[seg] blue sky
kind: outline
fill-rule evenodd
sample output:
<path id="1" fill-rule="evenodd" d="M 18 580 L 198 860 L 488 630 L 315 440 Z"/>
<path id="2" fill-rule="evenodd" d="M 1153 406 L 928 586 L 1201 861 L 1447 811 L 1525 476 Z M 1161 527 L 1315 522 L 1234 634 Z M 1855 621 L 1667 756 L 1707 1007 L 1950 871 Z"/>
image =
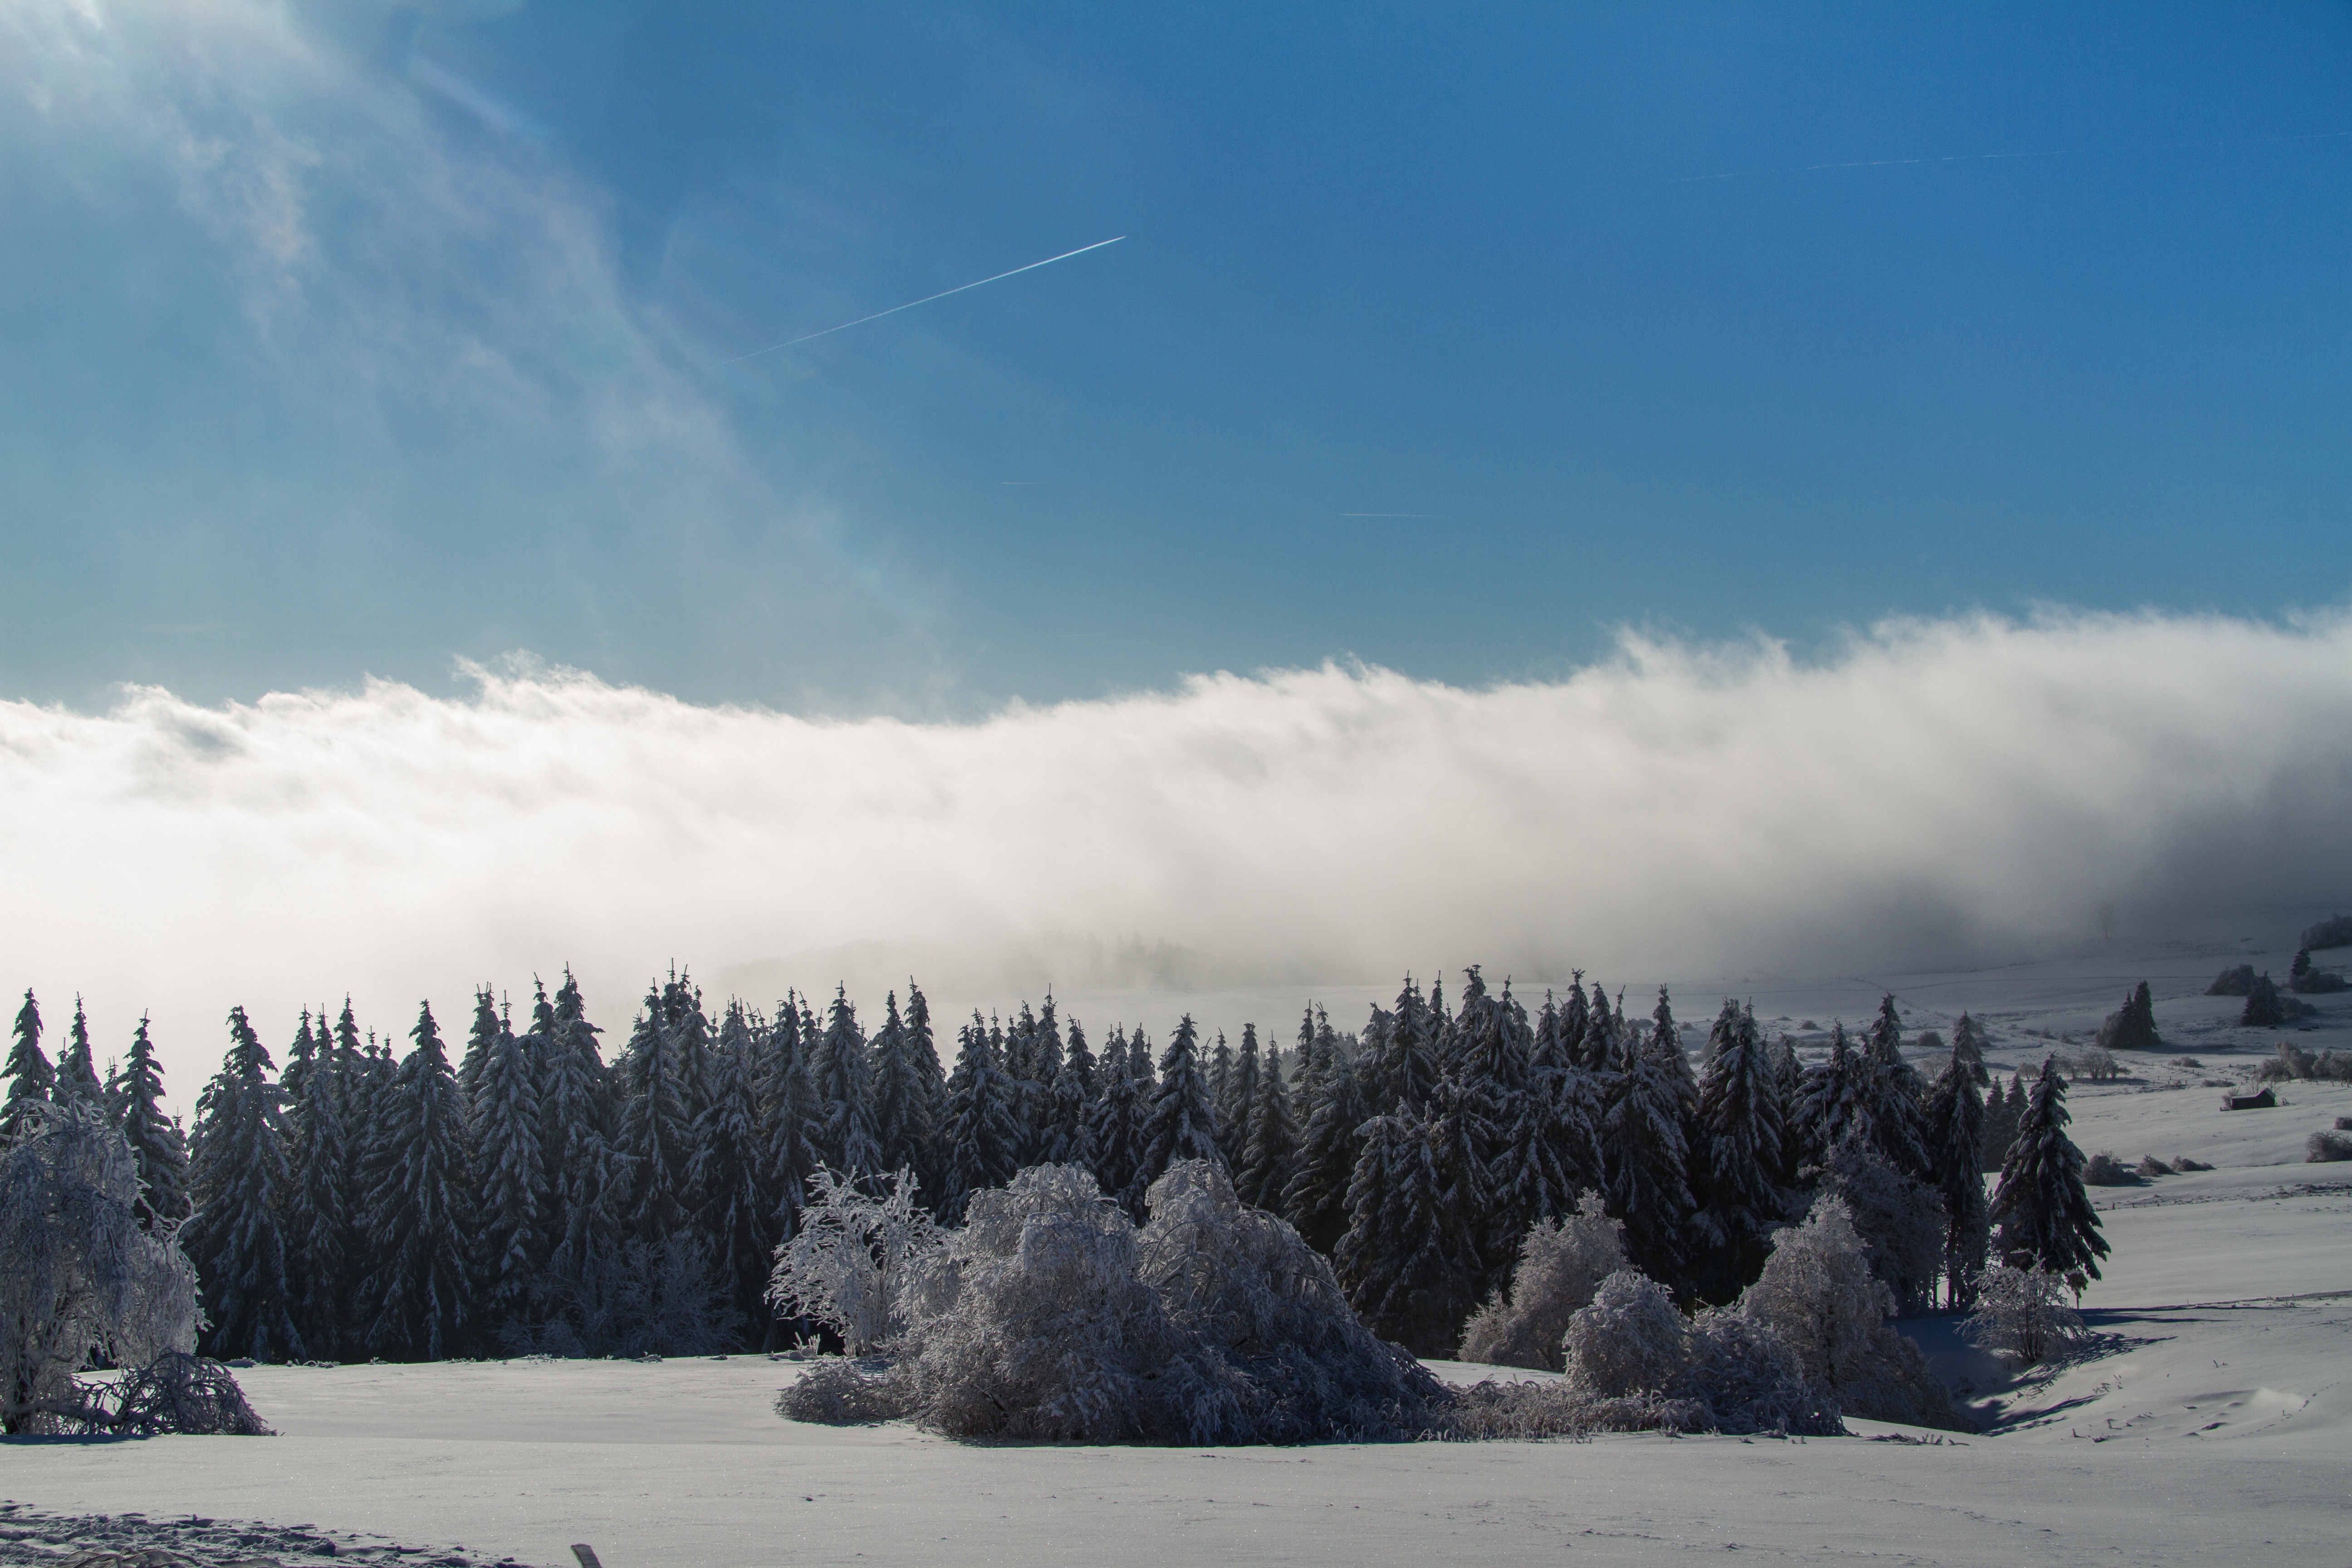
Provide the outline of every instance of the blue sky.
<path id="1" fill-rule="evenodd" d="M 518 650 L 698 700 L 929 716 L 1170 684 L 1183 672 L 1360 659 L 1454 683 L 1559 675 L 1593 660 L 1625 624 L 1710 641 L 1760 630 L 1803 646 L 1889 615 L 2148 606 L 2262 616 L 2343 603 L 2352 463 L 2352 14 L 2342 7 L 1257 6 L 314 4 L 100 5 L 96 27 L 52 0 L 0 3 L 0 695 L 94 706 L 124 679 L 208 701 L 380 676 L 444 687 L 456 660 Z M 1117 234 L 1121 244 L 774 354 L 731 356 Z"/>

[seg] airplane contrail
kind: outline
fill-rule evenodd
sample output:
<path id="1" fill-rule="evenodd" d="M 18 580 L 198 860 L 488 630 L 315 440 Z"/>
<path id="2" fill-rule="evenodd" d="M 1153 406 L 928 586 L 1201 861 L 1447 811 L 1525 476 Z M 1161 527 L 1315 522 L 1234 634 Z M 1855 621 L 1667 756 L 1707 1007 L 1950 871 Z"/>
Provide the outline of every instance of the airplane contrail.
<path id="1" fill-rule="evenodd" d="M 940 299 L 1117 243 L 1128 237 L 1120 236 L 1092 244 L 908 302 L 861 318 L 765 347 L 719 363 L 723 366 L 803 342 Z"/>

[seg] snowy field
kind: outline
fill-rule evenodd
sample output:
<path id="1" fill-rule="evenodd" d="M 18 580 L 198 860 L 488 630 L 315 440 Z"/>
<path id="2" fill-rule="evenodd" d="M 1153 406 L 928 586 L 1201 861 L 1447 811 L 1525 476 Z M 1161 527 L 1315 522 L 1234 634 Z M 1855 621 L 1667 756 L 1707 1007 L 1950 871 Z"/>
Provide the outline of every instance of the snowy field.
<path id="1" fill-rule="evenodd" d="M 0 1494 L 47 1513 L 123 1512 L 273 1521 L 556 1566 L 575 1541 L 593 1543 L 607 1568 L 718 1568 L 775 1563 L 1090 1564 L 1134 1562 L 1350 1564 L 1665 1563 L 1733 1547 L 1769 1562 L 2347 1564 L 2352 1548 L 2352 1164 L 2305 1164 L 2306 1137 L 2352 1111 L 2352 1085 L 2287 1083 L 2277 1110 L 2221 1113 L 2211 1080 L 2241 1081 L 2285 1037 L 2308 1049 L 2352 1049 L 2352 996 L 2322 997 L 2315 1028 L 2278 1033 L 2236 1029 L 2237 1001 L 2196 995 L 2223 964 L 2248 961 L 2283 978 L 2291 953 L 2231 945 L 2106 950 L 1994 972 L 1746 984 L 1762 1016 L 1861 1022 L 1885 984 L 1905 999 L 1911 1028 L 1943 1027 L 1965 1006 L 1994 1028 L 1990 1061 L 2004 1069 L 2086 1037 L 2136 979 L 2151 980 L 2169 1051 L 2129 1061 L 2126 1081 L 2073 1087 L 2074 1134 L 2085 1152 L 2195 1157 L 2218 1169 L 2095 1192 L 2116 1255 L 2084 1302 L 2097 1344 L 2055 1373 L 2011 1386 L 1939 1319 L 1907 1324 L 1992 1426 L 1958 1442 L 1856 1421 L 1856 1437 L 1803 1442 L 1626 1436 L 1593 1441 L 1192 1450 L 962 1447 L 898 1426 L 847 1431 L 787 1424 L 770 1411 L 775 1389 L 800 1368 L 758 1356 L 659 1363 L 550 1363 L 252 1369 L 240 1376 L 278 1439 L 24 1440 L 0 1447 Z M 1678 989 L 1687 1016 L 1704 1024 L 1717 995 Z"/>

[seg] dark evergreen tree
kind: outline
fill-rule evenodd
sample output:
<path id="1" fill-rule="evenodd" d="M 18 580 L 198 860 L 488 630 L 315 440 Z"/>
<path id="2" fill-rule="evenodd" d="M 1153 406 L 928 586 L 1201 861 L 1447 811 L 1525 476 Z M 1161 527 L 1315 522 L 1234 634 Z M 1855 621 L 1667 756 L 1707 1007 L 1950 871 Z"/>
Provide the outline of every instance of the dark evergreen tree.
<path id="1" fill-rule="evenodd" d="M 679 1230 L 690 1211 L 691 1190 L 688 1183 L 691 1135 L 680 1071 L 673 1048 L 676 1036 L 666 1025 L 663 997 L 658 989 L 650 989 L 616 1066 L 620 1089 L 617 1110 L 615 1148 L 629 1168 L 630 1192 L 625 1210 L 629 1238 L 655 1247 Z"/>
<path id="2" fill-rule="evenodd" d="M 948 1083 L 949 1109 L 943 1137 L 947 1146 L 947 1177 L 941 1202 L 942 1216 L 950 1223 L 961 1221 L 972 1194 L 1005 1184 L 1017 1173 L 1019 1129 L 1013 1111 L 1017 1084 L 999 1064 L 990 1037 L 976 1012 L 971 1024 L 961 1031 L 958 1058 Z"/>
<path id="3" fill-rule="evenodd" d="M 1153 1053 L 1148 1035 L 1139 1023 L 1129 1035 L 1129 1073 L 1139 1104 L 1148 1106 L 1157 1085 Z"/>
<path id="4" fill-rule="evenodd" d="M 2096 1044 L 2110 1049 L 2154 1049 L 2162 1046 L 2154 1016 L 2152 994 L 2147 981 L 2140 981 L 2117 1012 L 2109 1016 L 2099 1029 Z M 2308 953 L 2297 955 L 2307 970 Z"/>
<path id="5" fill-rule="evenodd" d="M 1298 1138 L 1282 1071 L 1281 1052 L 1270 1049 L 1259 1076 L 1256 1100 L 1251 1110 L 1242 1163 L 1234 1177 L 1238 1195 L 1243 1203 L 1277 1214 L 1284 1213 L 1286 1193 L 1296 1165 Z M 1255 1042 L 1245 1033 L 1245 1051 Z"/>
<path id="6" fill-rule="evenodd" d="M 360 1295 L 373 1310 L 364 1338 L 370 1351 L 389 1360 L 440 1360 L 467 1349 L 475 1330 L 473 1244 L 478 1220 L 467 1178 L 472 1163 L 472 1150 L 460 1090 L 428 1004 L 410 1034 L 415 1047 L 401 1063 L 379 1110 L 381 1120 L 365 1161 L 371 1268 Z"/>
<path id="7" fill-rule="evenodd" d="M 500 1031 L 501 1023 L 493 991 L 486 984 L 477 986 L 474 995 L 475 1007 L 467 1046 L 457 1064 L 456 1076 L 463 1106 L 469 1118 L 478 1100 L 481 1078 Z"/>
<path id="8" fill-rule="evenodd" d="M 930 1094 L 921 1078 L 893 991 L 887 997 L 885 1022 L 873 1039 L 871 1049 L 872 1081 L 871 1097 L 877 1171 L 919 1170 L 934 1131 L 930 1120 Z"/>
<path id="9" fill-rule="evenodd" d="M 1450 1123 L 1464 1133 L 1463 1159 L 1475 1159 L 1475 1188 L 1482 1199 L 1474 1209 L 1473 1235 L 1488 1277 L 1481 1283 L 1490 1289 L 1516 1261 L 1520 1237 L 1553 1204 L 1558 1171 L 1530 1168 L 1530 1160 L 1542 1163 L 1556 1152 L 1545 1142 L 1522 1142 L 1540 1113 L 1530 1100 L 1532 1033 L 1522 1007 L 1511 997 L 1507 982 L 1500 996 L 1487 991 L 1479 965 L 1465 970 L 1465 984 L 1454 1030 L 1454 1075 L 1446 1094 Z"/>
<path id="10" fill-rule="evenodd" d="M 1329 1060 L 1318 1073 L 1312 1092 L 1307 1099 L 1307 1123 L 1291 1178 L 1284 1194 L 1283 1214 L 1316 1250 L 1329 1254 L 1349 1226 L 1349 1193 L 1362 1149 L 1359 1132 L 1368 1117 L 1353 1063 L 1344 1058 Z"/>
<path id="11" fill-rule="evenodd" d="M 1069 1025 L 1066 1050 L 1053 1086 L 1048 1154 L 1053 1163 L 1083 1164 L 1091 1169 L 1088 1120 L 1096 1096 L 1098 1069 L 1079 1021 L 1074 1018 Z"/>
<path id="12" fill-rule="evenodd" d="M 1727 1302 L 1757 1277 L 1770 1248 L 1771 1230 L 1782 1217 L 1782 1195 L 1777 1180 L 1782 1166 L 1783 1116 L 1777 1077 L 1752 1010 L 1727 998 L 1710 1035 L 1711 1055 L 1700 1092 L 1699 1133 L 1694 1162 L 1706 1247 L 1694 1261 L 1693 1272 L 1701 1295 L 1713 1301 Z"/>
<path id="13" fill-rule="evenodd" d="M 97 1071 L 82 997 L 77 993 L 73 1016 L 69 1026 L 66 1047 L 58 1063 L 56 1087 L 57 1101 L 61 1105 L 76 1100 L 94 1106 L 103 1106 L 106 1098 L 103 1085 Z"/>
<path id="14" fill-rule="evenodd" d="M 1210 1079 L 1211 1103 L 1218 1125 L 1220 1148 L 1230 1169 L 1239 1170 L 1245 1157 L 1251 1120 L 1259 1094 L 1261 1069 L 1259 1045 L 1254 1023 L 1245 1025 L 1240 1052 L 1230 1054 L 1230 1065 L 1223 1092 L 1219 1092 L 1213 1079 Z M 1222 1031 L 1218 1039 L 1218 1052 L 1228 1052 Z"/>
<path id="15" fill-rule="evenodd" d="M 56 1071 L 40 1046 L 43 1024 L 33 992 L 28 988 L 15 1020 L 12 1048 L 4 1070 L 10 1081 L 5 1107 L 0 1107 L 0 1147 L 15 1144 L 28 1134 L 37 1114 L 32 1107 L 51 1103 L 56 1089 Z"/>
<path id="16" fill-rule="evenodd" d="M 700 993 L 686 972 L 675 972 L 662 990 L 662 1025 L 668 1033 L 681 1111 L 689 1128 L 697 1123 L 711 1095 L 713 1031 Z"/>
<path id="17" fill-rule="evenodd" d="M 295 1324 L 312 1356 L 341 1355 L 357 1348 L 349 1329 L 352 1262 L 355 1255 L 349 1195 L 352 1183 L 354 1154 L 342 1072 L 322 1006 L 314 1033 L 307 1008 L 278 1086 L 284 1103 L 289 1177 L 285 1228 Z"/>
<path id="18" fill-rule="evenodd" d="M 1417 1355 L 1443 1357 L 1452 1352 L 1473 1300 L 1478 1265 L 1464 1218 L 1446 1204 L 1434 1134 L 1427 1122 L 1407 1112 L 1374 1117 L 1364 1124 L 1362 1146 L 1348 1194 L 1349 1226 L 1334 1251 L 1334 1268 L 1352 1306 L 1373 1332 Z"/>
<path id="19" fill-rule="evenodd" d="M 837 987 L 824 1033 L 816 1044 L 810 1068 L 821 1119 L 814 1133 L 821 1160 L 830 1167 L 855 1177 L 866 1177 L 884 1169 L 882 1151 L 877 1139 L 873 1117 L 872 1074 L 867 1044 L 843 987 Z"/>
<path id="20" fill-rule="evenodd" d="M 1902 1057 L 1902 1026 L 1894 996 L 1885 994 L 1880 1011 L 1865 1038 L 1860 1077 L 1860 1093 L 1865 1107 L 1873 1147 L 1883 1163 L 1915 1182 L 1929 1178 L 1931 1161 L 1925 1130 L 1924 1105 L 1926 1087 L 1919 1075 Z"/>
<path id="21" fill-rule="evenodd" d="M 1560 1048 L 1566 1063 L 1587 1071 L 1592 1071 L 1596 1065 L 1589 1056 L 1591 1013 L 1582 987 L 1582 970 L 1572 972 L 1572 982 L 1559 1015 Z"/>
<path id="22" fill-rule="evenodd" d="M 2100 1275 L 2097 1260 L 2110 1252 L 2082 1178 L 2084 1156 L 2063 1131 L 2071 1119 L 2064 1104 L 2065 1081 L 2053 1058 L 2046 1060 L 2020 1121 L 2016 1142 L 2004 1165 L 1990 1216 L 1998 1230 L 1996 1248 L 2011 1266 L 2063 1271 L 2080 1269 L 2094 1279 Z"/>
<path id="23" fill-rule="evenodd" d="M 702 1205 L 697 1228 L 712 1248 L 711 1266 L 734 1310 L 745 1344 L 763 1343 L 773 1314 L 764 1299 L 772 1263 L 772 1207 L 760 1171 L 763 1150 L 755 1083 L 755 1049 L 749 1017 L 740 1001 L 730 1001 L 723 1015 L 717 1045 L 709 1060 L 708 1100 L 696 1125 L 690 1179 Z M 903 1035 L 894 1047 L 904 1050 Z"/>
<path id="24" fill-rule="evenodd" d="M 551 1003 L 542 985 L 536 985 L 530 1037 L 532 1056 L 540 1062 L 541 1143 L 545 1204 L 541 1245 L 551 1279 L 561 1292 L 622 1246 L 619 1224 L 627 1182 L 614 1149 L 611 1087 L 596 1038 L 599 1029 L 586 1017 L 583 994 L 567 964 L 557 995 Z"/>
<path id="25" fill-rule="evenodd" d="M 1097 1073 L 1097 1093 L 1087 1110 L 1082 1163 L 1093 1171 L 1105 1194 L 1123 1201 L 1140 1161 L 1140 1114 L 1145 1102 L 1139 1100 L 1130 1068 L 1131 1054 L 1124 1032 L 1116 1026 L 1107 1040 Z"/>
<path id="26" fill-rule="evenodd" d="M 927 1204 L 935 1205 L 943 1186 L 943 1150 L 938 1131 L 946 1115 L 946 1077 L 939 1052 L 927 999 L 910 976 L 905 1026 L 908 1054 L 925 1097 L 925 1125 L 932 1131 L 919 1153 L 916 1170 Z"/>
<path id="27" fill-rule="evenodd" d="M 1800 1171 L 1806 1163 L 1805 1101 L 1806 1077 L 1792 1037 L 1784 1032 L 1772 1048 L 1771 1060 L 1782 1118 L 1782 1162 L 1776 1179 L 1785 1189 L 1796 1186 Z"/>
<path id="28" fill-rule="evenodd" d="M 1934 1169 L 1946 1212 L 1944 1269 L 1947 1305 L 1957 1311 L 1972 1308 L 1989 1249 L 1989 1220 L 1982 1179 L 1986 1108 L 1979 1085 L 1984 1074 L 1974 1023 L 1965 1013 L 1955 1028 L 1950 1059 L 1929 1093 L 1926 1120 Z"/>
<path id="29" fill-rule="evenodd" d="M 1834 1024 L 1829 1049 L 1825 1058 L 1806 1070 L 1799 1104 L 1798 1121 L 1802 1147 L 1802 1163 L 1812 1166 L 1824 1166 L 1837 1145 L 1852 1137 L 1875 1146 L 1862 1084 L 1863 1066 L 1853 1052 L 1841 1020 Z"/>
<path id="30" fill-rule="evenodd" d="M 539 1315 L 547 1252 L 547 1172 L 541 1139 L 545 1116 L 530 1048 L 512 1031 L 509 1018 L 499 1015 L 490 1042 L 483 1050 L 473 1093 L 472 1116 L 480 1228 L 480 1307 L 484 1327 L 534 1321 Z"/>
<path id="31" fill-rule="evenodd" d="M 176 1227 L 187 1219 L 192 1210 L 188 1184 L 188 1152 L 179 1126 L 162 1110 L 163 1072 L 154 1057 L 148 1019 L 142 1016 L 119 1084 L 122 1103 L 121 1131 L 131 1150 L 142 1185 L 137 1209 L 140 1225 L 150 1230 Z"/>
<path id="32" fill-rule="evenodd" d="M 1234 1052 L 1222 1029 L 1209 1055 L 1206 1075 L 1213 1103 L 1217 1111 L 1221 1127 L 1231 1126 L 1234 1119 L 1228 1112 L 1232 1110 Z M 1241 1120 L 1246 1121 L 1245 1112 Z"/>
<path id="33" fill-rule="evenodd" d="M 180 1233 L 183 1247 L 196 1269 L 208 1327 L 200 1342 L 206 1354 L 217 1357 L 249 1356 L 257 1361 L 297 1360 L 305 1354 L 304 1343 L 293 1322 L 282 1216 L 289 1180 L 275 1085 L 268 1080 L 274 1063 L 240 1006 L 227 1016 L 232 1041 L 220 1071 L 209 1081 L 198 1099 L 189 1177 L 195 1213 Z"/>
<path id="34" fill-rule="evenodd" d="M 1140 1212 L 1146 1190 L 1174 1163 L 1196 1158 L 1224 1167 L 1214 1111 L 1198 1058 L 1198 1028 L 1187 1013 L 1160 1060 L 1158 1081 L 1141 1128 L 1141 1147 L 1139 1168 L 1129 1186 L 1129 1208 Z"/>
<path id="35" fill-rule="evenodd" d="M 760 1135 L 765 1195 L 770 1205 L 768 1235 L 778 1245 L 796 1235 L 810 1181 L 821 1158 L 815 1136 L 821 1112 L 806 1062 L 816 1043 L 807 1015 L 788 994 L 766 1032 L 758 1095 L 761 1112 Z"/>
<path id="36" fill-rule="evenodd" d="M 1609 1099 L 1603 1124 L 1603 1145 L 1608 1163 L 1608 1213 L 1624 1222 L 1629 1253 L 1643 1270 L 1662 1280 L 1679 1282 L 1685 1278 L 1688 1226 L 1695 1205 L 1688 1181 L 1690 1160 L 1686 1130 L 1695 1115 L 1695 1087 L 1662 989 L 1656 1028 L 1645 1041 L 1624 1047 L 1622 1067 L 1608 1079 Z"/>

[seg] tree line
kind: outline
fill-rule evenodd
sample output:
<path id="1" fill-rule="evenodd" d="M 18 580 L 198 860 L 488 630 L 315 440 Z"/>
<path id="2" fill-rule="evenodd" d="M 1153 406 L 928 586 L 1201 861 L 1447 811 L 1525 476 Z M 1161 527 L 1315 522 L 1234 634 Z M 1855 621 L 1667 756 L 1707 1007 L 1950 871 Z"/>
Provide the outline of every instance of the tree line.
<path id="1" fill-rule="evenodd" d="M 1631 1260 L 1687 1305 L 1732 1300 L 1760 1272 L 1774 1233 L 1830 1192 L 1852 1209 L 1876 1272 L 1907 1311 L 1968 1306 L 1989 1258 L 2095 1275 L 2105 1251 L 2065 1129 L 2064 1079 L 2053 1066 L 1986 1099 L 1981 1032 L 1964 1015 L 1932 1082 L 1910 1063 L 1893 997 L 1858 1038 L 1840 1027 L 1811 1063 L 1727 998 L 1694 1062 L 1664 988 L 1646 1020 L 1578 979 L 1535 1011 L 1469 968 L 1455 1005 L 1411 980 L 1358 1031 L 1339 1031 L 1310 1003 L 1290 1043 L 1203 1037 L 1188 1014 L 1160 1047 L 1143 1027 L 1115 1026 L 1098 1046 L 1047 1000 L 960 1025 L 947 1065 L 921 988 L 891 993 L 871 1029 L 841 988 L 828 1003 L 792 992 L 769 1013 L 731 999 L 714 1016 L 688 973 L 656 981 L 609 1063 L 576 980 L 538 985 L 522 1022 L 485 986 L 456 1050 L 425 1004 L 399 1051 L 342 1008 L 303 1012 L 280 1069 L 242 1006 L 228 1015 L 229 1049 L 184 1129 L 162 1110 L 163 1078 L 144 1019 L 121 1065 L 99 1075 L 80 1004 L 53 1068 L 31 993 L 16 1018 L 0 1137 L 19 1136 L 34 1102 L 85 1099 L 106 1109 L 140 1167 L 142 1222 L 175 1230 L 201 1280 L 205 1353 L 268 1360 L 433 1359 L 476 1353 L 676 1354 L 782 1342 L 806 1325 L 779 1321 L 765 1295 L 777 1248 L 791 1240 L 822 1172 L 873 1185 L 901 1171 L 941 1224 L 958 1224 L 971 1197 L 1038 1164 L 1077 1165 L 1139 1219 L 1150 1185 L 1177 1162 L 1206 1159 L 1229 1173 L 1243 1204 L 1281 1215 L 1332 1263 L 1352 1305 L 1374 1332 L 1425 1355 L 1450 1352 L 1471 1312 L 1507 1280 L 1530 1226 L 1574 1214 L 1588 1193 L 1622 1226 Z M 1981 1181 L 1990 1160 L 2003 1174 L 1990 1205 Z"/>

